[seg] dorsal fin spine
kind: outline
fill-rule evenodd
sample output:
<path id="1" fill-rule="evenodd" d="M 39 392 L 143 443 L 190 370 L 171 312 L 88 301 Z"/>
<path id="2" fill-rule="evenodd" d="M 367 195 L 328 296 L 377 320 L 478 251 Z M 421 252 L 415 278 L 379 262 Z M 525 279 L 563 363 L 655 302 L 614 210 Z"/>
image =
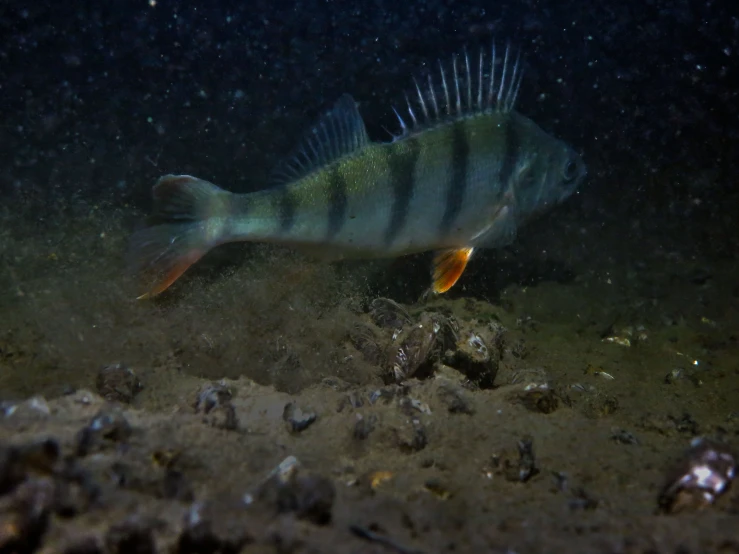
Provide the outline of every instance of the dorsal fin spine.
<path id="1" fill-rule="evenodd" d="M 500 110 L 501 103 L 505 86 L 507 70 L 509 54 L 509 47 L 507 44 L 504 59 L 501 78 L 501 83 L 499 88 L 496 102 L 498 110 Z"/>
<path id="2" fill-rule="evenodd" d="M 414 77 L 414 82 L 422 110 L 427 121 L 429 119 L 429 115 L 426 104 L 419 86 L 418 82 Z"/>
<path id="3" fill-rule="evenodd" d="M 430 95 L 434 109 L 435 116 L 438 120 L 439 114 L 439 110 L 435 92 L 434 91 L 433 82 L 430 72 L 428 76 L 429 89 Z"/>
<path id="4" fill-rule="evenodd" d="M 469 57 L 467 52 L 465 49 L 465 64 L 467 84 L 467 109 L 472 109 L 472 83 L 470 66 Z"/>
<path id="5" fill-rule="evenodd" d="M 490 109 L 493 105 L 493 100 L 495 80 L 496 51 L 496 46 L 494 42 L 492 47 L 491 70 L 491 75 L 488 94 L 487 105 L 487 109 Z"/>
<path id="6" fill-rule="evenodd" d="M 273 172 L 273 182 L 282 184 L 300 179 L 321 168 L 355 152 L 369 143 L 369 139 L 362 118 L 352 97 L 344 94 L 335 104 L 332 109 L 326 112 L 319 120 L 305 135 L 300 143 L 291 156 Z"/>
<path id="7" fill-rule="evenodd" d="M 406 98 L 407 108 L 410 116 L 413 122 L 413 124 L 415 127 L 418 123 L 416 116 L 414 112 L 410 101 L 407 95 L 406 94 L 405 100 Z"/>
<path id="8" fill-rule="evenodd" d="M 447 115 L 451 116 L 451 105 L 448 88 L 444 69 L 443 64 L 439 60 L 443 88 L 445 96 L 446 107 L 447 111 Z"/>
<path id="9" fill-rule="evenodd" d="M 518 79 L 520 56 L 520 52 L 516 55 L 516 59 L 512 73 L 511 82 L 505 102 L 506 111 L 510 111 L 512 109 L 513 103 L 517 94 L 518 90 L 517 88 L 519 84 Z"/>
<path id="10" fill-rule="evenodd" d="M 400 123 L 401 127 L 401 130 L 404 134 L 407 130 L 407 126 L 405 122 L 396 109 L 393 106 L 393 110 Z"/>
<path id="11" fill-rule="evenodd" d="M 478 71 L 478 92 L 477 101 L 478 111 L 483 109 L 482 103 L 483 85 L 483 72 L 484 54 L 482 48 L 480 51 Z"/>
<path id="12" fill-rule="evenodd" d="M 523 72 L 520 51 L 507 44 L 501 58 L 497 59 L 497 47 L 493 42 L 489 61 L 484 49 L 480 49 L 478 59 L 471 59 L 469 54 L 465 49 L 462 61 L 459 55 L 452 56 L 451 64 L 445 64 L 439 59 L 439 70 L 440 82 L 436 81 L 435 72 L 428 72 L 426 79 L 427 83 L 422 87 L 417 77 L 413 79 L 414 90 L 405 96 L 407 113 L 410 120 L 409 124 L 396 112 L 400 122 L 401 132 L 395 139 L 400 138 L 408 134 L 450 119 L 472 116 L 486 112 L 507 113 L 513 110 L 518 96 L 523 77 Z"/>
<path id="13" fill-rule="evenodd" d="M 453 63 L 453 69 L 455 86 L 456 96 L 456 104 L 457 114 L 460 115 L 462 114 L 460 91 L 458 72 L 457 65 L 457 56 L 455 56 Z"/>

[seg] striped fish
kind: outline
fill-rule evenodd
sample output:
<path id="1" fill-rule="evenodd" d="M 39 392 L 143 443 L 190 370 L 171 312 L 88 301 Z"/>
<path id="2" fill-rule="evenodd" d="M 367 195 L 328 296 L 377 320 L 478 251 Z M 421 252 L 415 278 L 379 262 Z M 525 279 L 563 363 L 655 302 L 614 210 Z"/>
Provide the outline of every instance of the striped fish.
<path id="1" fill-rule="evenodd" d="M 145 293 L 140 298 L 153 297 L 166 289 L 207 252 L 220 244 L 237 241 L 258 241 L 310 247 L 336 256 L 393 257 L 435 249 L 432 291 L 445 292 L 458 280 L 475 248 L 507 246 L 514 238 L 519 225 L 571 196 L 587 172 L 578 153 L 513 109 L 523 75 L 519 57 L 513 58 L 508 47 L 500 60 L 493 45 L 491 53 L 482 52 L 472 67 L 468 55 L 454 58 L 450 68 L 441 64 L 438 76 L 429 75 L 423 87 L 417 82 L 403 115 L 396 111 L 402 132 L 390 142 L 371 142 L 353 98 L 345 94 L 311 129 L 296 152 L 280 169 L 281 185 L 250 194 L 232 194 L 204 180 L 184 175 L 165 175 L 154 185 L 153 196 L 158 224 L 135 233 L 131 244 L 135 265 L 144 279 Z"/>

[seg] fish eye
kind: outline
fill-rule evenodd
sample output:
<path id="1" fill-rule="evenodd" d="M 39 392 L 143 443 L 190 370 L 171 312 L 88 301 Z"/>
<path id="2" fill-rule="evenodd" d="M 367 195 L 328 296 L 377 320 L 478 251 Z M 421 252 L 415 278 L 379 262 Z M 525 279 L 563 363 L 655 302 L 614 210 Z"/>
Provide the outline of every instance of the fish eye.
<path id="1" fill-rule="evenodd" d="M 578 166 L 577 161 L 571 160 L 566 163 L 563 169 L 563 176 L 564 180 L 568 182 L 574 180 L 578 173 Z"/>

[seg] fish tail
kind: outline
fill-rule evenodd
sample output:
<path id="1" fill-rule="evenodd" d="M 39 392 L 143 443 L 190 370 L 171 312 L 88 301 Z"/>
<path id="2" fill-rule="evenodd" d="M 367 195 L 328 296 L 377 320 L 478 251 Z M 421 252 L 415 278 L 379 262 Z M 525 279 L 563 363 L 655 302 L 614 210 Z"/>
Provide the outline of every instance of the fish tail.
<path id="1" fill-rule="evenodd" d="M 192 265 L 214 247 L 223 242 L 224 228 L 224 218 L 231 194 L 209 182 L 186 175 L 167 175 L 158 180 L 153 190 L 156 224 L 135 233 L 131 239 L 130 252 L 130 263 L 134 271 L 140 278 L 145 292 L 137 298 L 144 299 L 158 295 L 170 286 Z"/>

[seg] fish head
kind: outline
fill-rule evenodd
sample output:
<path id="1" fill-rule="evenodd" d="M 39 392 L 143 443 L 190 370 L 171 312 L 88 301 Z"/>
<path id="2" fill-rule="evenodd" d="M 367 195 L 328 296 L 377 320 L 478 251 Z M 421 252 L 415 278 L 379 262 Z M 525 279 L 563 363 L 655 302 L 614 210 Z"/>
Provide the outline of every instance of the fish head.
<path id="1" fill-rule="evenodd" d="M 586 166 L 580 155 L 566 143 L 551 136 L 525 117 L 519 116 L 513 123 L 516 127 L 515 132 L 518 138 L 518 154 L 511 175 L 508 189 L 513 197 L 518 221 L 526 221 L 545 212 L 569 198 L 579 188 L 587 173 Z"/>

